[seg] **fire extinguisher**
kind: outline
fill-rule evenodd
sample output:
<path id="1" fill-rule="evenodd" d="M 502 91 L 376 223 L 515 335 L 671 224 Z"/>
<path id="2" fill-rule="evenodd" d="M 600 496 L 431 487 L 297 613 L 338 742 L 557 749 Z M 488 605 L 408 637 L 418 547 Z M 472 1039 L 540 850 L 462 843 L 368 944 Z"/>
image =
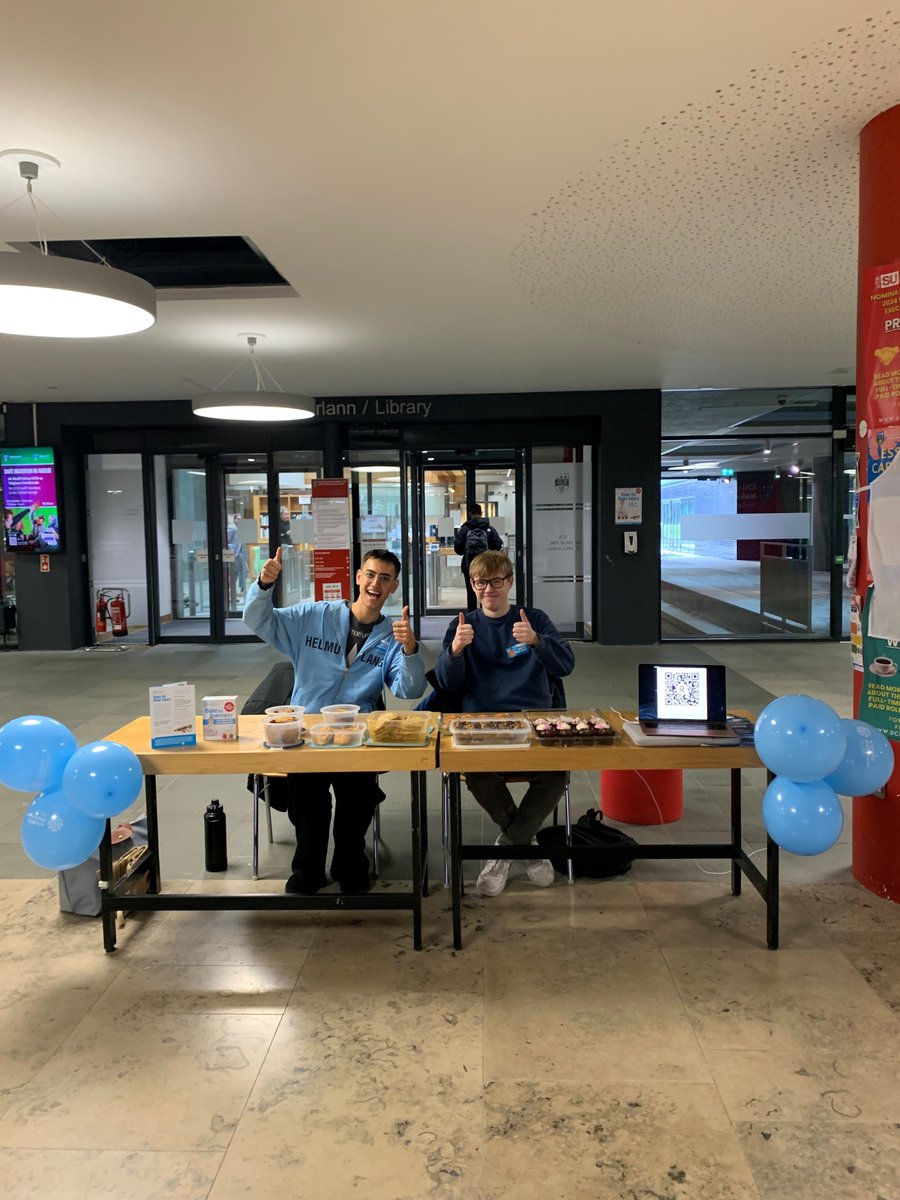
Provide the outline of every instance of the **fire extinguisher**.
<path id="1" fill-rule="evenodd" d="M 109 611 L 105 596 L 99 592 L 96 603 L 95 616 L 95 630 L 97 634 L 105 634 L 107 630 Z"/>
<path id="2" fill-rule="evenodd" d="M 128 634 L 125 599 L 121 591 L 108 600 L 108 608 L 114 637 L 122 637 Z"/>

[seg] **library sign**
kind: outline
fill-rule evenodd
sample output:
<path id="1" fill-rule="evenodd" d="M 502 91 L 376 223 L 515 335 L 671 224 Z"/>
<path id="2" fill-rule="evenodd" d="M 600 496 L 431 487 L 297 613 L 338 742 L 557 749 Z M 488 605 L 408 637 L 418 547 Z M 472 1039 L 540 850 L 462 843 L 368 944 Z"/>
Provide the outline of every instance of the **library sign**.
<path id="1" fill-rule="evenodd" d="M 316 417 L 359 419 L 365 417 L 382 417 L 386 418 L 409 417 L 428 418 L 432 409 L 432 400 L 401 400 L 390 398 L 361 398 L 345 400 L 316 400 Z"/>

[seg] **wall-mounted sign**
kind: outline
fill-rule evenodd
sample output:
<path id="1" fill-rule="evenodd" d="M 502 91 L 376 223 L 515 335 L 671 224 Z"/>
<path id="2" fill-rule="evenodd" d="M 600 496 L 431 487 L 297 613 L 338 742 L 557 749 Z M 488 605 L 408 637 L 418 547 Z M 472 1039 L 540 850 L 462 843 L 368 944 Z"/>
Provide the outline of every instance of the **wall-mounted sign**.
<path id="1" fill-rule="evenodd" d="M 618 487 L 615 490 L 615 512 L 614 521 L 615 525 L 640 525 L 642 521 L 642 487 L 636 487 L 630 488 Z"/>

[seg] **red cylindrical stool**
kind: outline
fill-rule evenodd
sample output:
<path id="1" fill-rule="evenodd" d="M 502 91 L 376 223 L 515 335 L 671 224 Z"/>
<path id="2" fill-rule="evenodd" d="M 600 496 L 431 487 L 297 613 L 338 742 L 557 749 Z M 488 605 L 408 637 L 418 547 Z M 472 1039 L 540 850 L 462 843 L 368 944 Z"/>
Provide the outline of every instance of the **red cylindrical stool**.
<path id="1" fill-rule="evenodd" d="M 645 825 L 670 823 L 681 818 L 683 811 L 683 772 L 677 769 L 633 771 L 627 770 L 603 769 L 601 773 L 601 806 L 604 816 L 623 823 Z"/>

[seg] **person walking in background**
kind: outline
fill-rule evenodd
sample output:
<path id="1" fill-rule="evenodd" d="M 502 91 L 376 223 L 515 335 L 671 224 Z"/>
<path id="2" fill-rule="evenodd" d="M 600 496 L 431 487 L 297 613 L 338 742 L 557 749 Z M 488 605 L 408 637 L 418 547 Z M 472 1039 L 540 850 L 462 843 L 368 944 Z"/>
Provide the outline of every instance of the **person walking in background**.
<path id="1" fill-rule="evenodd" d="M 442 651 L 433 673 L 440 690 L 463 695 L 463 712 L 513 712 L 560 707 L 561 678 L 573 672 L 575 654 L 544 611 L 534 608 L 513 609 L 508 599 L 513 582 L 513 564 L 505 554 L 487 550 L 472 562 L 472 586 L 481 597 L 481 609 L 454 618 L 445 634 Z M 535 835 L 564 793 L 566 777 L 565 771 L 517 774 L 517 779 L 526 778 L 530 786 L 519 804 L 515 803 L 503 773 L 466 771 L 466 786 L 500 830 L 496 845 L 537 845 Z M 511 865 L 511 859 L 488 860 L 475 885 L 481 895 L 498 896 L 505 888 Z M 553 865 L 546 859 L 525 860 L 526 875 L 535 886 L 546 887 L 554 883 Z"/>
<path id="2" fill-rule="evenodd" d="M 405 606 L 400 619 L 391 623 L 380 611 L 399 585 L 400 560 L 386 548 L 369 551 L 355 577 L 359 595 L 352 604 L 345 600 L 308 602 L 275 609 L 271 589 L 281 573 L 283 551 L 279 545 L 274 558 L 265 562 L 258 579 L 248 589 L 243 620 L 253 632 L 288 657 L 294 665 L 294 688 L 290 703 L 303 705 L 310 714 L 339 701 L 359 705 L 361 712 L 371 712 L 380 702 L 385 685 L 398 697 L 412 699 L 422 695 L 426 684 L 423 660 Z M 377 805 L 384 797 L 375 774 L 328 771 L 329 754 L 322 754 L 323 773 L 288 774 L 288 815 L 296 831 L 297 846 L 285 892 L 312 895 L 327 884 L 325 870 L 331 814 L 331 789 L 335 797 L 333 858 L 330 872 L 344 894 L 363 894 L 370 889 L 369 863 L 364 842 Z"/>
<path id="3" fill-rule="evenodd" d="M 465 583 L 468 611 L 474 611 L 477 607 L 477 599 L 470 583 L 470 564 L 480 554 L 488 550 L 497 551 L 502 549 L 503 543 L 498 533 L 484 516 L 481 505 L 473 504 L 468 511 L 467 519 L 458 529 L 454 538 L 454 552 L 461 556 L 461 569 Z"/>
<path id="4" fill-rule="evenodd" d="M 235 593 L 231 607 L 235 607 L 235 601 L 238 596 L 243 597 L 245 585 L 245 562 L 244 547 L 241 541 L 238 526 L 238 517 L 234 514 L 229 514 L 227 518 L 226 531 L 226 546 L 234 553 L 232 577 L 232 586 Z"/>

